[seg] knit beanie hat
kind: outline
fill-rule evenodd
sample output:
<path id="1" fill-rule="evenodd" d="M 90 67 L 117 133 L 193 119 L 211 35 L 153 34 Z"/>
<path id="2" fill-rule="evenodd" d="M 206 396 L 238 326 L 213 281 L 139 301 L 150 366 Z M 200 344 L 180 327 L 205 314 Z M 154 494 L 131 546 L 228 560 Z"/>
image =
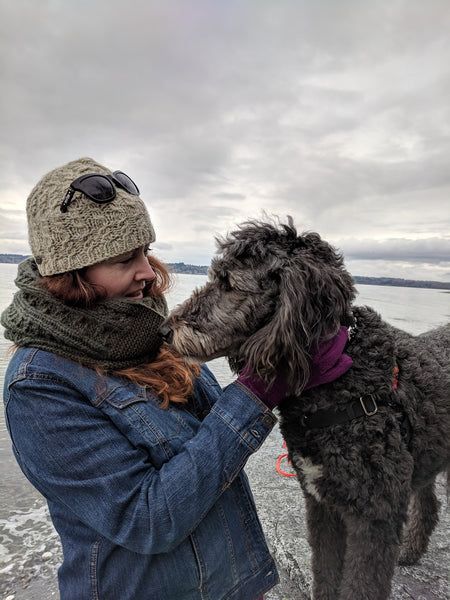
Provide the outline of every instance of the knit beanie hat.
<path id="1" fill-rule="evenodd" d="M 95 173 L 112 176 L 112 172 L 90 158 L 81 158 L 51 171 L 40 180 L 31 192 L 27 201 L 27 211 L 29 242 L 40 274 L 44 276 L 56 274 L 88 266 L 127 252 L 155 241 L 155 234 L 146 208 L 139 196 L 130 194 L 119 186 L 115 186 L 116 196 L 111 202 L 100 204 L 96 203 L 80 192 L 76 191 L 66 213 L 61 211 L 61 204 L 71 183 L 81 175 Z"/>

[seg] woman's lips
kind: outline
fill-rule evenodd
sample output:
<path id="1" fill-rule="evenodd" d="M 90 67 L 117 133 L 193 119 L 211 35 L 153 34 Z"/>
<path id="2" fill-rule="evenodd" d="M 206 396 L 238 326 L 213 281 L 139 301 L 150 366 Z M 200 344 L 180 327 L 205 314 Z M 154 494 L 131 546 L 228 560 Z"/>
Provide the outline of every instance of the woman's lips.
<path id="1" fill-rule="evenodd" d="M 138 291 L 128 294 L 124 297 L 126 297 L 130 299 L 141 299 L 143 298 L 143 294 L 142 290 L 138 290 Z"/>

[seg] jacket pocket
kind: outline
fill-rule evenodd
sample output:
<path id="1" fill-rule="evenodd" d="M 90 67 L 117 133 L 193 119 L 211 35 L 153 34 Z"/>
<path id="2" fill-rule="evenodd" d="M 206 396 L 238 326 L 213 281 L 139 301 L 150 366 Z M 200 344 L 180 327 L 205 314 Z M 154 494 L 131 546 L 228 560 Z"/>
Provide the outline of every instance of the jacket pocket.
<path id="1" fill-rule="evenodd" d="M 90 600 L 99 600 L 98 571 L 98 557 L 99 553 L 100 541 L 97 541 L 92 544 L 90 552 L 89 563 L 89 567 L 90 591 Z"/>
<path id="2" fill-rule="evenodd" d="M 13 451 L 16 456 L 19 462 L 18 456 L 19 458 L 20 454 L 15 443 L 13 434 L 9 419 L 8 412 L 10 402 L 12 402 L 10 393 L 8 388 L 8 392 L 5 391 L 4 404 L 4 412 L 5 424 L 10 438 Z"/>
<path id="3" fill-rule="evenodd" d="M 204 576 L 204 566 L 202 562 L 200 557 L 200 553 L 197 547 L 197 543 L 194 534 L 189 535 L 189 541 L 191 546 L 196 572 L 198 584 L 198 589 L 202 590 L 203 586 Z"/>
<path id="4" fill-rule="evenodd" d="M 137 447 L 142 448 L 149 454 L 152 464 L 158 468 L 179 452 L 182 447 L 193 434 L 192 430 L 186 427 L 185 421 L 176 410 L 165 410 L 161 408 L 157 399 L 151 393 L 147 393 L 144 387 L 134 385 L 117 386 L 105 397 L 99 408 L 105 412 L 128 439 Z"/>

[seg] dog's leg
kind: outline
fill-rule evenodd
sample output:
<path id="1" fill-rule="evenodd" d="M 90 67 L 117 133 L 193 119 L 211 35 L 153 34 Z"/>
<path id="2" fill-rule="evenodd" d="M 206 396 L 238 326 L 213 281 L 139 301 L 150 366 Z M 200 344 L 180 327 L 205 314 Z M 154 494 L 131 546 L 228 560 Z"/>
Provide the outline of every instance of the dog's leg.
<path id="1" fill-rule="evenodd" d="M 439 503 L 435 495 L 434 480 L 431 484 L 413 492 L 410 501 L 408 512 L 408 520 L 406 526 L 401 550 L 399 560 L 399 564 L 404 565 L 411 565 L 416 563 L 426 551 L 431 534 L 435 527 L 438 521 Z"/>
<path id="2" fill-rule="evenodd" d="M 307 513 L 307 520 L 310 546 L 312 550 L 313 600 L 337 600 L 338 592 L 342 574 L 343 561 L 345 553 L 345 529 L 342 519 L 337 513 L 333 512 L 310 495 L 305 493 Z"/>
<path id="3" fill-rule="evenodd" d="M 361 517 L 345 517 L 345 522 L 347 529 L 347 543 L 343 575 L 338 600 L 388 600 L 391 588 L 391 582 L 399 552 L 401 519 L 381 520 L 367 520 Z"/>

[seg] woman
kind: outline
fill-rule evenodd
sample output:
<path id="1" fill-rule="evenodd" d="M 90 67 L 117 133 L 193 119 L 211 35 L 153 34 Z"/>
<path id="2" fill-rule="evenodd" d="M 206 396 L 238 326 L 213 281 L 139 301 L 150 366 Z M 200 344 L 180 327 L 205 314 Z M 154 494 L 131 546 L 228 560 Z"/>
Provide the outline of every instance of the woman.
<path id="1" fill-rule="evenodd" d="M 262 381 L 248 372 L 222 391 L 209 369 L 190 366 L 163 344 L 159 330 L 167 313 L 163 294 L 170 282 L 165 267 L 147 252 L 155 236 L 146 208 L 133 181 L 124 172 L 112 172 L 88 157 L 49 172 L 33 189 L 27 201 L 28 230 L 33 257 L 20 264 L 16 281 L 19 291 L 2 316 L 5 334 L 17 347 L 6 373 L 4 397 L 7 423 L 16 458 L 27 479 L 47 498 L 51 518 L 61 538 L 64 559 L 58 573 L 61 600 L 89 599 L 152 600 L 255 600 L 278 582 L 276 567 L 268 551 L 243 469 L 248 457 L 260 447 L 276 421 L 271 411 L 284 397 L 285 387 L 280 377 L 268 392 Z"/>

